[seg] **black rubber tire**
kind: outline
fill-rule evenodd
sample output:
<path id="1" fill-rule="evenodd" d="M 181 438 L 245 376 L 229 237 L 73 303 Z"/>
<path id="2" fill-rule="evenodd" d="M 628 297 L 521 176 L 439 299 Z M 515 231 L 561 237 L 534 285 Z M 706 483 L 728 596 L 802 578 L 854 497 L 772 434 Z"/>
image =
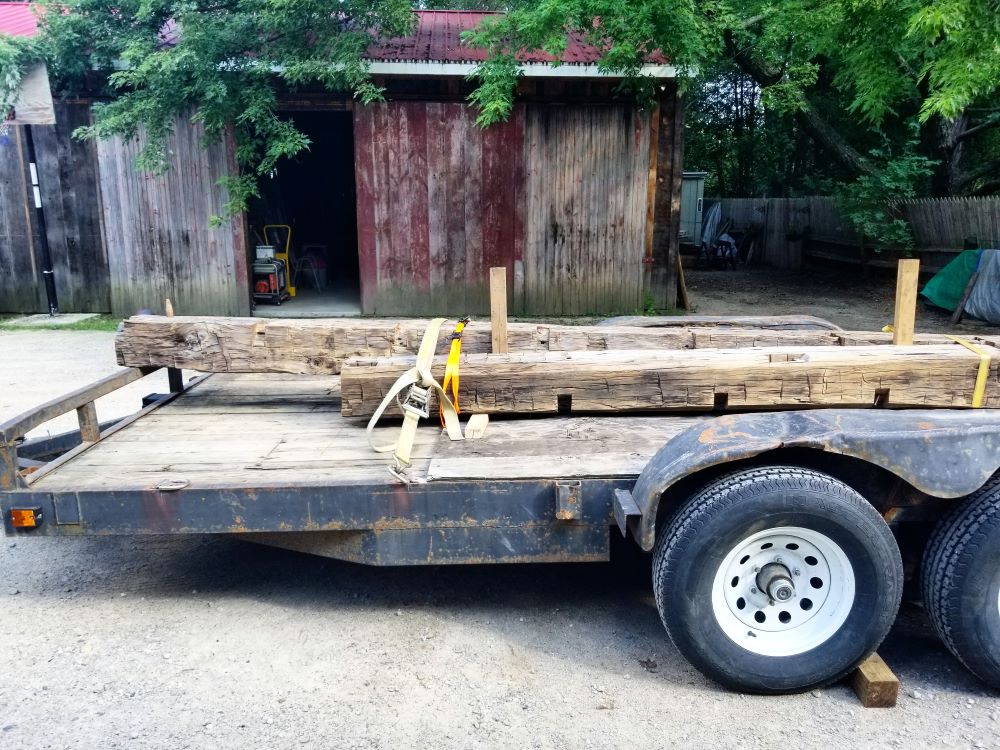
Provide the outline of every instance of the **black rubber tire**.
<path id="1" fill-rule="evenodd" d="M 744 470 L 720 478 L 692 496 L 658 535 L 654 553 L 653 585 L 657 606 L 665 628 L 676 647 L 703 674 L 729 688 L 749 693 L 776 694 L 801 692 L 833 682 L 846 675 L 880 645 L 895 620 L 903 590 L 903 569 L 899 550 L 892 533 L 878 512 L 858 493 L 830 475 L 799 467 L 779 466 Z M 712 611 L 712 585 L 719 566 L 738 543 L 753 533 L 783 526 L 800 526 L 826 535 L 840 546 L 851 563 L 855 579 L 855 599 L 843 625 L 823 643 L 799 655 L 775 657 L 757 654 L 740 646 L 721 629 Z"/>
<path id="2" fill-rule="evenodd" d="M 923 600 L 932 622 L 945 645 L 968 670 L 993 688 L 1000 689 L 1000 475 L 994 477 L 982 488 L 965 499 L 939 523 L 924 554 L 921 579 Z"/>

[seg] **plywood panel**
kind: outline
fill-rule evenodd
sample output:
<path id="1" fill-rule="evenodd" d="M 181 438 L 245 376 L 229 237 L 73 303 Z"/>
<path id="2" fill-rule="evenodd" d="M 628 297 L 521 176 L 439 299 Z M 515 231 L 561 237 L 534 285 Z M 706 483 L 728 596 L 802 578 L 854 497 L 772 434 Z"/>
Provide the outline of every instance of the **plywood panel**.
<path id="1" fill-rule="evenodd" d="M 168 143 L 170 170 L 162 176 L 139 172 L 134 165 L 144 142 L 142 135 L 129 141 L 119 138 L 98 142 L 99 174 L 111 280 L 111 308 L 116 315 L 129 315 L 143 308 L 160 311 L 169 296 L 178 312 L 189 314 L 247 315 L 249 311 L 249 286 L 243 217 L 236 217 L 213 229 L 211 217 L 223 215 L 227 194 L 219 180 L 236 169 L 231 137 L 203 148 L 205 133 L 200 124 L 179 117 Z"/>

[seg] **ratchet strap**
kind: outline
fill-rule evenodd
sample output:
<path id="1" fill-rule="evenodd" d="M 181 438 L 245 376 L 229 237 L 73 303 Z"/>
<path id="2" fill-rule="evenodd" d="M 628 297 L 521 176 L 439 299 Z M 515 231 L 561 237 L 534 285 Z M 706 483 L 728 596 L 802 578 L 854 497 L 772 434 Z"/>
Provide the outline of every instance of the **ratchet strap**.
<path id="1" fill-rule="evenodd" d="M 460 413 L 459 398 L 459 373 L 462 337 L 462 332 L 471 319 L 467 317 L 459 321 L 451 337 L 451 346 L 447 361 L 445 373 L 441 388 L 447 393 L 450 385 L 452 393 L 451 400 L 456 413 Z M 439 415 L 442 426 L 446 428 L 443 401 L 439 405 Z"/>
<path id="2" fill-rule="evenodd" d="M 985 392 L 991 365 L 991 359 L 990 354 L 968 341 L 959 337 L 948 335 L 947 337 L 959 344 L 980 357 L 979 367 L 971 404 L 972 408 L 982 408 L 985 398 Z"/>
<path id="3" fill-rule="evenodd" d="M 442 387 L 433 377 L 431 370 L 440 329 L 445 319 L 439 318 L 431 321 L 425 332 L 418 352 L 415 366 L 399 377 L 389 390 L 367 425 L 366 431 L 369 443 L 376 452 L 394 452 L 394 457 L 388 471 L 405 483 L 409 481 L 403 472 L 410 466 L 413 443 L 420 418 L 429 416 L 427 406 L 431 391 L 437 391 L 441 407 L 443 423 L 450 439 L 459 441 L 463 438 L 455 407 Z M 397 401 L 403 411 L 404 419 L 397 442 L 386 445 L 376 445 L 373 440 L 373 430 L 385 410 L 393 401 Z M 405 400 L 399 400 L 405 390 Z"/>

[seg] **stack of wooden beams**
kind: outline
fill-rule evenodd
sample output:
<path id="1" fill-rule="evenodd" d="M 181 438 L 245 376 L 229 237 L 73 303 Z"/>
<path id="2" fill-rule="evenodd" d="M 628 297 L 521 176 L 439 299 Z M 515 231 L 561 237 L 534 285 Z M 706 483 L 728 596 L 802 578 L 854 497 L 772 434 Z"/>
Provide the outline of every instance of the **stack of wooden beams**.
<path id="1" fill-rule="evenodd" d="M 927 407 L 965 407 L 971 405 L 981 357 L 943 335 L 917 335 L 912 346 L 890 348 L 890 334 L 825 330 L 774 330 L 703 325 L 658 327 L 616 326 L 601 327 L 511 323 L 507 327 L 510 354 L 491 354 L 490 323 L 473 322 L 464 330 L 459 405 L 465 413 L 529 413 L 602 412 L 888 406 Z M 271 372 L 301 374 L 342 374 L 342 411 L 345 416 L 363 417 L 372 414 L 395 379 L 411 366 L 428 322 L 366 319 L 272 320 L 237 318 L 136 316 L 126 321 L 117 339 L 118 363 L 129 366 L 163 366 L 213 372 Z M 1000 338 L 977 338 L 974 343 L 991 358 L 984 406 L 1000 408 Z M 452 327 L 443 326 L 437 351 L 446 352 Z M 443 375 L 444 358 L 434 365 L 438 379 Z"/>
<path id="2" fill-rule="evenodd" d="M 738 349 L 703 349 L 686 351 L 520 352 L 504 355 L 468 355 L 462 358 L 458 404 L 463 412 L 539 414 L 578 412 L 650 412 L 697 410 L 891 406 L 896 407 L 969 407 L 976 383 L 980 357 L 954 344 L 904 347 L 870 346 L 771 347 Z M 413 356 L 349 360 L 341 374 L 342 413 L 346 416 L 370 416 L 398 377 L 415 363 Z M 1000 349 L 988 348 L 991 361 L 984 407 L 1000 407 Z M 437 359 L 435 376 L 443 376 L 444 358 Z"/>

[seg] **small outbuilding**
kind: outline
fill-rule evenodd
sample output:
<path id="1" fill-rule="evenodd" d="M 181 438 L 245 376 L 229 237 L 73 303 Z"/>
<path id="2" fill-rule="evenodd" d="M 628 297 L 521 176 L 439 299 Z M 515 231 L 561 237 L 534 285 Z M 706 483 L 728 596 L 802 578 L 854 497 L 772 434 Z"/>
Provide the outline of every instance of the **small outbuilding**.
<path id="1" fill-rule="evenodd" d="M 234 143 L 227 141 L 203 149 L 199 124 L 180 120 L 170 141 L 172 171 L 160 178 L 133 169 L 139 145 L 115 139 L 85 145 L 69 139 L 71 127 L 89 121 L 89 100 L 58 103 L 60 123 L 39 139 L 41 182 L 53 211 L 49 231 L 61 297 L 80 309 L 102 308 L 124 316 L 140 308 L 161 309 L 165 296 L 184 314 L 250 314 L 251 270 L 257 244 L 282 244 L 291 227 L 292 271 L 298 293 L 279 308 L 260 304 L 254 313 L 296 316 L 478 314 L 488 312 L 487 280 L 490 266 L 507 268 L 510 312 L 527 316 L 632 313 L 652 302 L 663 308 L 675 303 L 682 155 L 682 111 L 672 67 L 663 59 L 651 59 L 643 72 L 658 79 L 657 106 L 643 108 L 597 68 L 598 50 L 572 39 L 557 67 L 546 54 L 523 55 L 516 103 L 508 121 L 482 130 L 466 98 L 474 85 L 466 78 L 486 54 L 461 43 L 461 32 L 478 24 L 483 12 L 419 11 L 413 36 L 381 41 L 367 51 L 372 73 L 385 89 L 385 101 L 364 107 L 346 95 L 317 91 L 287 92 L 280 106 L 311 139 L 310 150 L 278 168 L 247 213 L 212 229 L 209 217 L 220 213 L 226 197 L 217 180 L 235 169 Z M 42 286 L 22 240 L 34 230 L 25 207 L 23 145 L 15 127 L 8 145 L 0 149 L 0 266 L 0 310 L 43 311 L 42 297 L 13 290 Z M 88 259 L 86 274 L 73 258 L 83 251 Z M 82 284 L 92 289 L 88 296 L 64 287 Z"/>

